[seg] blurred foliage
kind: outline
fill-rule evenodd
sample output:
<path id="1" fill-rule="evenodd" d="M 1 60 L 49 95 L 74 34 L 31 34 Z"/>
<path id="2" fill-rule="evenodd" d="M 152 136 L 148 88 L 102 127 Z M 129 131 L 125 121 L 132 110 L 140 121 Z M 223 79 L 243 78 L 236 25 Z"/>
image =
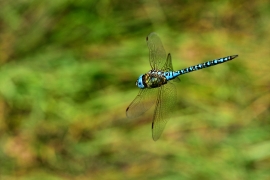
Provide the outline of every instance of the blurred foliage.
<path id="1" fill-rule="evenodd" d="M 110 0 L 90 1 L 86 0 L 72 1 L 65 0 L 51 1 L 18 0 L 16 1 L 0 1 L 0 179 L 164 179 L 236 179 L 270 179 L 270 78 L 269 74 L 270 14 L 270 3 L 264 0 L 252 1 L 183 1 L 170 0 L 130 1 Z M 177 86 L 178 90 L 177 111 L 171 112 L 173 117 L 169 122 L 160 140 L 155 143 L 151 138 L 151 124 L 152 110 L 136 120 L 128 120 L 125 116 L 125 110 L 139 90 L 133 85 L 139 75 L 149 70 L 148 51 L 144 38 L 152 31 L 156 31 L 160 36 L 167 51 L 172 53 L 174 68 L 179 69 L 209 60 L 235 54 L 240 54 L 237 59 L 222 65 L 181 76 L 181 81 Z"/>

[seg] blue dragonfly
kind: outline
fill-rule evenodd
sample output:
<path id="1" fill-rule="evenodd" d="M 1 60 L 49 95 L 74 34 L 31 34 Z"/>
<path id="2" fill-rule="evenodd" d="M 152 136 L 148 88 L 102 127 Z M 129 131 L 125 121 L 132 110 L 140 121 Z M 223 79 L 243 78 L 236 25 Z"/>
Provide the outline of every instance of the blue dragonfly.
<path id="1" fill-rule="evenodd" d="M 170 117 L 170 111 L 174 108 L 176 101 L 176 90 L 175 86 L 171 81 L 179 81 L 178 76 L 191 72 L 212 66 L 226 62 L 232 60 L 239 55 L 233 55 L 209 61 L 193 66 L 176 71 L 173 70 L 171 57 L 170 53 L 167 55 L 160 39 L 158 35 L 154 32 L 149 34 L 146 38 L 147 43 L 149 50 L 149 59 L 150 65 L 152 69 L 148 72 L 144 74 L 140 75 L 136 82 L 136 86 L 140 89 L 138 94 L 134 100 L 131 103 L 126 110 L 126 115 L 130 118 L 134 118 L 140 116 L 154 105 L 155 105 L 154 115 L 152 122 L 152 137 L 154 141 L 159 139 L 164 129 L 166 124 Z"/>

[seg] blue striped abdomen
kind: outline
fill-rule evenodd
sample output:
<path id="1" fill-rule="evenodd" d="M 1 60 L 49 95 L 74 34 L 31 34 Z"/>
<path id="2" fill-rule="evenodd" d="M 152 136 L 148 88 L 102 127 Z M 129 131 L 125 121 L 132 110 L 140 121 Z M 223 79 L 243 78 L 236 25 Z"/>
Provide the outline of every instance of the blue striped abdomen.
<path id="1" fill-rule="evenodd" d="M 205 68 L 219 64 L 229 61 L 237 57 L 239 55 L 231 55 L 233 56 L 229 56 L 213 60 L 198 64 L 199 65 L 192 66 L 176 71 L 172 71 L 164 72 L 163 74 L 166 78 L 167 80 L 171 80 L 177 77 L 177 76 L 191 72 Z"/>

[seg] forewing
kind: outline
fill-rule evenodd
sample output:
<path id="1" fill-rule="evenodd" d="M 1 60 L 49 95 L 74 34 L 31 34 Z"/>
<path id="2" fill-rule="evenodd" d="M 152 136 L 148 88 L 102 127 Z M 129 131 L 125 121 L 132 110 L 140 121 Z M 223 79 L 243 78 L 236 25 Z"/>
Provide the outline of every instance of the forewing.
<path id="1" fill-rule="evenodd" d="M 133 118 L 137 117 L 141 115 L 153 106 L 156 101 L 158 89 L 156 88 L 152 88 L 154 89 L 141 89 L 136 97 L 131 103 L 126 110 L 126 116 L 129 118 Z"/>
<path id="2" fill-rule="evenodd" d="M 148 35 L 146 39 L 149 50 L 149 58 L 150 64 L 153 70 L 160 70 L 164 65 L 166 61 L 166 53 L 161 41 L 157 34 L 153 32 Z"/>
<path id="3" fill-rule="evenodd" d="M 158 95 L 156 108 L 155 109 L 154 116 L 152 124 L 152 136 L 154 141 L 158 140 L 160 137 L 164 129 L 166 124 L 168 121 L 170 117 L 170 115 L 176 103 L 176 89 L 173 83 L 168 82 L 167 84 L 158 88 L 159 90 Z"/>

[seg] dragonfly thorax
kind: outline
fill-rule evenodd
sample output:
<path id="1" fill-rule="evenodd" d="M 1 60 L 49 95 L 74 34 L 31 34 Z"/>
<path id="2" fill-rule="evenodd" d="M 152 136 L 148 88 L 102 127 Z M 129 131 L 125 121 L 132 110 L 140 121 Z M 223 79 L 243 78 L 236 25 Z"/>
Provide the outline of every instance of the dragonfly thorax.
<path id="1" fill-rule="evenodd" d="M 136 83 L 137 86 L 142 89 L 147 88 L 154 88 L 159 87 L 167 83 L 167 80 L 165 76 L 164 77 L 164 72 L 160 71 L 152 70 L 151 69 L 148 73 L 141 75 L 138 79 Z"/>

